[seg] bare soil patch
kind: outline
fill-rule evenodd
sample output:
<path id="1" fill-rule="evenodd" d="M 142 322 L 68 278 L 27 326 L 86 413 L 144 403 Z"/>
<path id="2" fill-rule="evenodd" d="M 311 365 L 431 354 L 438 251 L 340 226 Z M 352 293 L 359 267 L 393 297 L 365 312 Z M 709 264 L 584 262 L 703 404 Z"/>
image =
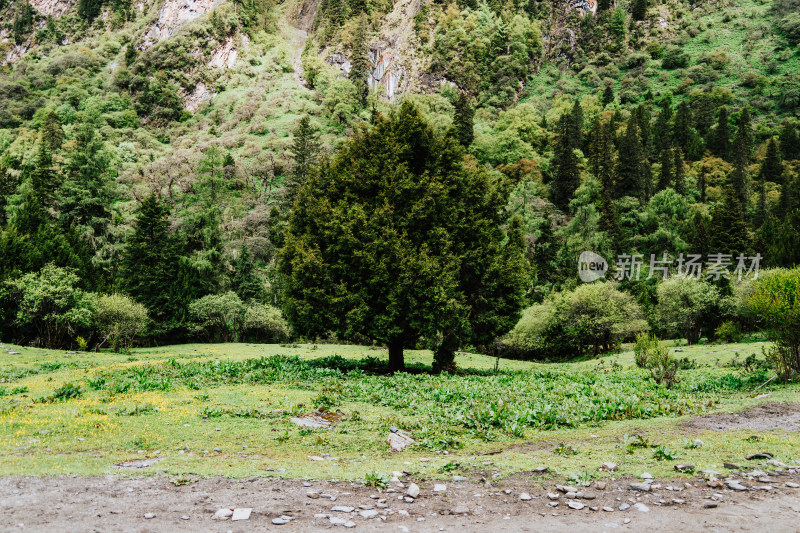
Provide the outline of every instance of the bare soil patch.
<path id="1" fill-rule="evenodd" d="M 655 481 L 650 492 L 632 491 L 629 486 L 634 479 L 621 479 L 604 485 L 581 488 L 582 496 L 570 500 L 561 492 L 556 508 L 546 493 L 556 491 L 555 484 L 544 486 L 525 475 L 489 486 L 472 479 L 464 482 L 414 480 L 422 489 L 414 502 L 404 500 L 405 488 L 393 482 L 388 492 L 354 483 L 310 482 L 264 478 L 237 480 L 224 478 L 202 479 L 185 486 L 176 486 L 166 477 L 121 478 L 116 476 L 94 477 L 65 476 L 40 478 L 0 477 L 0 530 L 39 532 L 72 531 L 196 533 L 200 531 L 238 533 L 272 531 L 310 532 L 323 530 L 346 531 L 344 526 L 333 526 L 329 516 L 349 521 L 355 531 L 464 532 L 529 531 L 567 532 L 584 531 L 796 531 L 800 513 L 800 489 L 794 487 L 800 473 L 783 471 L 769 491 L 759 490 L 754 482 L 746 482 L 748 490 L 742 493 L 708 485 L 701 479 Z M 253 508 L 248 521 L 214 521 L 213 517 L 220 508 Z M 380 513 L 374 517 L 364 517 L 358 512 L 370 508 Z M 277 525 L 272 521 L 281 517 L 292 517 L 285 525 Z M 445 483 L 445 491 L 434 492 L 434 483 Z M 334 506 L 352 507 L 351 513 L 334 510 Z M 519 496 L 528 491 L 531 499 L 524 502 Z M 567 502 L 580 502 L 579 509 L 570 508 Z M 309 498 L 307 492 L 314 491 L 319 497 Z M 624 503 L 631 507 L 620 510 Z"/>
<path id="2" fill-rule="evenodd" d="M 793 432 L 800 431 L 800 404 L 794 403 L 765 403 L 743 411 L 732 413 L 721 413 L 697 417 L 687 422 L 683 427 L 700 430 L 725 431 L 744 429 L 755 431 L 782 430 Z"/>

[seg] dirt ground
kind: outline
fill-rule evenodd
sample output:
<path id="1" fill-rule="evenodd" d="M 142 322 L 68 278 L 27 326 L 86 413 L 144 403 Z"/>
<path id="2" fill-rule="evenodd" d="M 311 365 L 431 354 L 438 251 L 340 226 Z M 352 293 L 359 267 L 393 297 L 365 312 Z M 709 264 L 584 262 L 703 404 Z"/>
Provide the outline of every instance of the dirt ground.
<path id="1" fill-rule="evenodd" d="M 569 499 L 553 485 L 534 486 L 530 478 L 508 479 L 489 487 L 477 480 L 437 482 L 447 485 L 444 491 L 434 492 L 434 482 L 417 480 L 422 492 L 411 503 L 404 500 L 410 481 L 391 483 L 388 492 L 352 483 L 308 482 L 259 478 L 236 480 L 222 478 L 202 479 L 188 485 L 176 486 L 166 477 L 119 478 L 115 476 L 93 477 L 0 478 L 0 531 L 59 532 L 230 532 L 237 533 L 273 531 L 309 532 L 328 528 L 344 531 L 349 528 L 331 523 L 330 515 L 357 531 L 461 532 L 530 531 L 564 532 L 587 531 L 695 531 L 712 532 L 747 531 L 800 532 L 800 488 L 791 487 L 800 481 L 800 471 L 771 472 L 770 490 L 764 490 L 764 483 L 738 476 L 748 490 L 742 492 L 711 486 L 701 478 L 654 481 L 650 493 L 630 490 L 630 483 L 642 480 L 624 479 L 580 489 L 582 498 Z M 247 521 L 213 520 L 213 516 L 220 508 L 253 508 Z M 359 515 L 360 507 L 377 511 L 377 517 L 366 518 Z M 286 525 L 274 525 L 272 520 L 282 517 L 293 517 Z M 557 507 L 551 507 L 548 494 L 559 494 Z M 353 507 L 352 513 L 333 510 L 334 506 Z M 568 502 L 581 504 L 582 510 L 568 508 Z M 522 501 L 519 497 L 527 490 L 532 500 Z M 308 491 L 321 493 L 315 500 L 308 496 Z M 637 502 L 645 505 L 647 510 L 638 509 Z M 619 511 L 621 504 L 632 506 Z"/>
<path id="2" fill-rule="evenodd" d="M 701 430 L 726 431 L 744 429 L 756 431 L 781 430 L 790 431 L 800 431 L 800 404 L 794 403 L 767 403 L 742 411 L 728 414 L 720 413 L 694 418 L 685 424 L 684 427 Z"/>

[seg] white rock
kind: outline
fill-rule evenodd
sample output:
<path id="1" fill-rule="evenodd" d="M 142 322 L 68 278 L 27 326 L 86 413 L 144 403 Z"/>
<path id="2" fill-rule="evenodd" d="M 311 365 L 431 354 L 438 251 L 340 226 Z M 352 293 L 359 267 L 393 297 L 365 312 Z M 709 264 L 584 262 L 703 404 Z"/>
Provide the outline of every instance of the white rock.
<path id="1" fill-rule="evenodd" d="M 355 509 L 354 507 L 344 506 L 335 506 L 331 508 L 331 511 L 335 512 L 352 513 Z"/>
<path id="2" fill-rule="evenodd" d="M 406 492 L 408 496 L 415 499 L 419 496 L 420 492 L 420 487 L 416 484 L 414 483 L 410 483 L 408 487 Z"/>
<path id="3" fill-rule="evenodd" d="M 615 463 L 611 462 L 604 462 L 601 467 L 602 469 L 603 470 L 612 472 L 617 470 L 619 466 Z"/>
<path id="4" fill-rule="evenodd" d="M 232 516 L 233 514 L 233 510 L 231 509 L 220 509 L 214 514 L 213 519 L 218 520 L 226 520 Z"/>
<path id="5" fill-rule="evenodd" d="M 570 501 L 569 503 L 568 501 L 568 506 L 572 509 L 579 510 L 584 509 L 585 505 L 579 502 L 575 501 Z"/>
<path id="6" fill-rule="evenodd" d="M 155 518 L 156 515 L 153 513 L 145 513 L 144 516 L 145 519 L 151 519 Z"/>
<path id="7" fill-rule="evenodd" d="M 435 484 L 433 490 L 435 492 L 442 492 L 446 491 L 446 485 L 444 484 Z"/>
<path id="8" fill-rule="evenodd" d="M 253 508 L 234 508 L 231 519 L 232 521 L 249 520 Z"/>
<path id="9" fill-rule="evenodd" d="M 532 497 L 526 492 L 524 492 L 520 494 L 519 499 L 523 501 L 528 501 L 532 500 Z"/>
<path id="10" fill-rule="evenodd" d="M 635 503 L 633 507 L 638 511 L 641 512 L 646 513 L 650 511 L 650 510 L 644 503 L 638 502 L 640 503 Z"/>
<path id="11" fill-rule="evenodd" d="M 363 510 L 359 512 L 359 515 L 367 519 L 373 518 L 377 516 L 378 516 L 379 512 L 376 510 Z"/>

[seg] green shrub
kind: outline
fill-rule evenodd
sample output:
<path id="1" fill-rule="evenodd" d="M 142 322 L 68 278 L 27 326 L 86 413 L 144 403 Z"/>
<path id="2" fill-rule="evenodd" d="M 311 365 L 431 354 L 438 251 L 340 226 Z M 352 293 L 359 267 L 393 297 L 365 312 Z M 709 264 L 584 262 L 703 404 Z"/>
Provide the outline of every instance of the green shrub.
<path id="1" fill-rule="evenodd" d="M 196 323 L 196 331 L 212 342 L 231 342 L 238 338 L 245 312 L 245 307 L 238 295 L 232 291 L 221 295 L 209 295 L 193 302 L 189 306 L 189 310 Z"/>
<path id="2" fill-rule="evenodd" d="M 18 327 L 29 334 L 34 342 L 49 347 L 65 347 L 82 331 L 91 331 L 96 307 L 95 296 L 77 287 L 80 278 L 71 270 L 48 264 L 38 272 L 28 273 L 16 280 L 6 282 L 11 296 L 19 304 L 15 322 Z"/>
<path id="3" fill-rule="evenodd" d="M 683 334 L 689 344 L 696 344 L 701 336 L 702 328 L 708 316 L 721 302 L 719 290 L 714 286 L 706 282 L 690 278 L 674 277 L 661 283 L 657 289 L 658 306 L 657 311 L 665 331 Z"/>
<path id="4" fill-rule="evenodd" d="M 127 296 L 119 294 L 102 295 L 97 298 L 97 308 L 96 321 L 99 333 L 103 336 L 102 344 L 108 341 L 115 352 L 120 350 L 129 351 L 135 337 L 143 332 L 148 322 L 148 317 L 146 309 L 142 304 L 136 302 Z"/>
<path id="5" fill-rule="evenodd" d="M 658 339 L 653 335 L 645 333 L 641 333 L 636 336 L 636 340 L 634 348 L 634 360 L 637 367 L 642 368 L 647 368 L 653 351 L 658 345 Z"/>
<path id="6" fill-rule="evenodd" d="M 734 322 L 729 320 L 724 322 L 716 328 L 714 335 L 715 339 L 726 342 L 737 342 L 741 336 L 738 325 Z"/>
<path id="7" fill-rule="evenodd" d="M 658 385 L 663 384 L 669 390 L 674 384 L 678 383 L 677 373 L 679 368 L 679 362 L 672 356 L 668 347 L 663 343 L 656 339 L 652 351 L 649 356 L 648 365 L 651 370 L 651 375 Z"/>
<path id="8" fill-rule="evenodd" d="M 278 308 L 264 304 L 252 304 L 246 307 L 242 328 L 244 334 L 247 339 L 264 342 L 270 341 L 277 342 L 285 340 L 289 337 L 290 332 L 288 323 Z"/>
<path id="9" fill-rule="evenodd" d="M 642 309 L 630 294 L 619 291 L 613 283 L 604 282 L 581 285 L 572 291 L 556 294 L 548 301 L 528 307 L 514 328 L 502 343 L 513 351 L 535 357 L 562 356 L 566 354 L 579 355 L 589 352 L 595 355 L 613 350 L 622 340 L 630 338 L 648 328 Z"/>
<path id="10" fill-rule="evenodd" d="M 778 269 L 764 273 L 755 283 L 748 301 L 750 307 L 763 323 L 770 338 L 776 342 L 776 346 L 767 354 L 781 379 L 792 379 L 800 376 L 800 268 Z"/>
<path id="11" fill-rule="evenodd" d="M 687 67 L 689 62 L 689 56 L 678 47 L 676 46 L 670 46 L 663 52 L 662 63 L 662 68 L 670 70 Z"/>

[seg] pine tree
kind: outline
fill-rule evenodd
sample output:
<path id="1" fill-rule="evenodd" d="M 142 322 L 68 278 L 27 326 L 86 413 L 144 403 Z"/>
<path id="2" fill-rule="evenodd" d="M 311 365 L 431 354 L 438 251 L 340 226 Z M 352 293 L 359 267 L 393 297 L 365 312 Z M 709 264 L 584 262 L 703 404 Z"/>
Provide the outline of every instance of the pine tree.
<path id="1" fill-rule="evenodd" d="M 760 167 L 759 178 L 771 182 L 778 184 L 783 184 L 783 166 L 781 160 L 781 155 L 778 148 L 778 144 L 773 137 L 768 141 L 765 157 Z"/>
<path id="2" fill-rule="evenodd" d="M 758 182 L 758 197 L 754 222 L 755 227 L 758 228 L 762 227 L 766 220 L 768 215 L 766 201 L 766 181 L 764 175 L 760 172 Z"/>
<path id="3" fill-rule="evenodd" d="M 55 193 L 58 187 L 58 177 L 53 165 L 52 155 L 47 145 L 43 141 L 39 146 L 36 159 L 30 172 L 32 189 L 42 206 L 46 208 L 55 208 Z"/>
<path id="4" fill-rule="evenodd" d="M 468 96 L 464 91 L 460 91 L 455 104 L 453 124 L 455 137 L 461 145 L 467 148 L 472 144 L 474 137 L 474 110 L 470 104 Z"/>
<path id="5" fill-rule="evenodd" d="M 238 295 L 241 300 L 246 302 L 250 300 L 261 300 L 264 296 L 264 288 L 263 284 L 256 274 L 254 266 L 254 259 L 248 247 L 244 243 L 240 249 L 238 255 L 233 263 L 233 267 L 234 273 L 231 279 L 231 288 Z"/>
<path id="6" fill-rule="evenodd" d="M 706 195 L 708 182 L 707 177 L 705 164 L 700 166 L 699 174 L 697 179 L 697 183 L 700 194 L 700 203 L 706 203 Z"/>
<path id="7" fill-rule="evenodd" d="M 632 196 L 645 201 L 644 167 L 646 163 L 643 147 L 639 135 L 639 128 L 635 118 L 631 117 L 627 125 L 625 133 L 622 137 L 620 142 L 616 172 L 616 179 L 617 183 L 615 194 L 617 198 L 624 196 Z"/>
<path id="8" fill-rule="evenodd" d="M 371 75 L 370 62 L 369 62 L 367 38 L 367 18 L 363 15 L 359 17 L 352 45 L 351 56 L 351 69 L 348 74 L 348 77 L 355 86 L 362 106 L 366 104 L 369 93 L 368 79 Z"/>
<path id="9" fill-rule="evenodd" d="M 175 239 L 169 231 L 169 209 L 152 193 L 142 201 L 135 221 L 133 234 L 128 238 L 123 259 L 123 273 L 122 280 L 127 293 L 147 308 L 159 331 L 170 329 L 168 324 L 175 320 L 178 308 L 184 299 L 175 300 L 175 291 L 179 288 L 178 281 L 179 260 Z"/>
<path id="10" fill-rule="evenodd" d="M 681 149 L 682 153 L 687 153 L 692 139 L 692 123 L 693 121 L 691 109 L 685 99 L 678 105 L 675 117 L 672 131 L 672 135 L 674 146 Z"/>
<path id="11" fill-rule="evenodd" d="M 666 148 L 662 151 L 661 164 L 661 168 L 659 177 L 658 188 L 659 191 L 673 186 L 675 182 L 674 164 L 675 158 L 672 148 Z"/>
<path id="12" fill-rule="evenodd" d="M 570 125 L 571 121 L 567 114 L 563 114 L 559 121 L 558 128 L 558 136 L 554 150 L 553 159 L 550 166 L 554 169 L 552 180 L 550 184 L 550 198 L 554 205 L 564 212 L 568 210 L 570 200 L 580 184 L 580 174 L 578 166 L 578 159 L 574 151 L 574 140 L 570 138 L 571 129 Z"/>
<path id="13" fill-rule="evenodd" d="M 589 150 L 589 158 L 592 172 L 602 185 L 604 190 L 609 191 L 609 197 L 615 197 L 617 188 L 614 161 L 614 150 L 611 127 L 610 123 L 604 123 L 597 119 L 592 128 Z"/>
<path id="14" fill-rule="evenodd" d="M 632 16 L 634 20 L 639 21 L 645 20 L 647 12 L 648 6 L 648 0 L 634 0 L 632 4 Z"/>
<path id="15" fill-rule="evenodd" d="M 796 160 L 800 159 L 800 135 L 798 132 L 796 125 L 793 121 L 787 121 L 781 131 L 780 136 L 780 149 L 784 160 Z"/>
<path id="16" fill-rule="evenodd" d="M 319 154 L 320 145 L 317 136 L 317 130 L 312 126 L 308 115 L 304 115 L 300 120 L 294 133 L 293 140 L 290 150 L 293 165 L 289 179 L 286 184 L 286 203 L 289 207 L 293 203 L 297 193 L 297 189 L 307 181 L 310 172 Z"/>
<path id="17" fill-rule="evenodd" d="M 583 131 L 584 125 L 584 118 L 583 111 L 578 100 L 576 99 L 570 114 L 570 125 L 571 131 L 570 135 L 573 143 L 573 148 L 584 150 L 584 135 Z"/>
<path id="18" fill-rule="evenodd" d="M 615 99 L 614 91 L 612 85 L 607 85 L 603 92 L 602 97 L 602 103 L 604 107 L 614 103 Z"/>
<path id="19" fill-rule="evenodd" d="M 710 132 L 710 138 L 707 144 L 712 153 L 724 160 L 730 161 L 731 155 L 729 116 L 727 106 L 722 106 L 719 110 L 719 115 L 716 129 Z"/>
<path id="20" fill-rule="evenodd" d="M 50 109 L 45 116 L 41 128 L 41 140 L 45 145 L 48 150 L 52 153 L 60 149 L 64 138 L 64 133 L 59 120 L 58 115 Z"/>
<path id="21" fill-rule="evenodd" d="M 741 253 L 747 254 L 750 250 L 750 236 L 743 209 L 739 200 L 732 190 L 726 189 L 723 193 L 722 199 L 713 210 L 711 229 L 711 251 L 717 253 L 732 254 L 734 258 Z"/>
<path id="22" fill-rule="evenodd" d="M 285 307 L 289 320 L 300 334 L 313 336 L 332 331 L 343 337 L 365 336 L 387 345 L 391 370 L 404 369 L 404 349 L 443 333 L 445 340 L 435 349 L 437 369 L 451 368 L 454 351 L 460 345 L 488 346 L 501 331 L 507 331 L 517 321 L 525 290 L 523 237 L 519 217 L 509 220 L 504 208 L 508 197 L 481 165 L 472 165 L 464 157 L 464 150 L 451 135 L 438 135 L 410 102 L 405 102 L 387 116 L 378 117 L 374 126 L 357 130 L 334 157 L 321 165 L 298 194 L 278 267 L 285 284 Z"/>
<path id="23" fill-rule="evenodd" d="M 685 171 L 685 167 L 683 157 L 680 148 L 674 148 L 674 188 L 677 193 L 682 194 L 686 194 Z"/>
<path id="24" fill-rule="evenodd" d="M 111 219 L 111 207 L 114 200 L 113 173 L 108 156 L 103 149 L 103 142 L 95 132 L 96 126 L 90 123 L 81 123 L 76 127 L 75 143 L 65 167 L 66 177 L 56 194 L 59 205 L 59 217 L 62 228 L 73 228 L 81 235 L 88 250 L 98 250 L 106 236 Z"/>
<path id="25" fill-rule="evenodd" d="M 671 124 L 672 114 L 671 99 L 668 97 L 661 102 L 661 108 L 655 124 L 653 133 L 655 149 L 655 156 L 660 159 L 663 157 L 662 152 L 671 148 L 672 144 L 671 140 L 672 138 Z"/>
<path id="26" fill-rule="evenodd" d="M 749 183 L 750 179 L 747 172 L 747 164 L 748 164 L 752 147 L 752 135 L 749 110 L 746 107 L 741 114 L 738 131 L 734 143 L 734 167 L 732 175 L 731 184 L 734 190 L 735 194 L 741 205 L 742 212 L 746 213 L 748 204 L 749 194 Z"/>

